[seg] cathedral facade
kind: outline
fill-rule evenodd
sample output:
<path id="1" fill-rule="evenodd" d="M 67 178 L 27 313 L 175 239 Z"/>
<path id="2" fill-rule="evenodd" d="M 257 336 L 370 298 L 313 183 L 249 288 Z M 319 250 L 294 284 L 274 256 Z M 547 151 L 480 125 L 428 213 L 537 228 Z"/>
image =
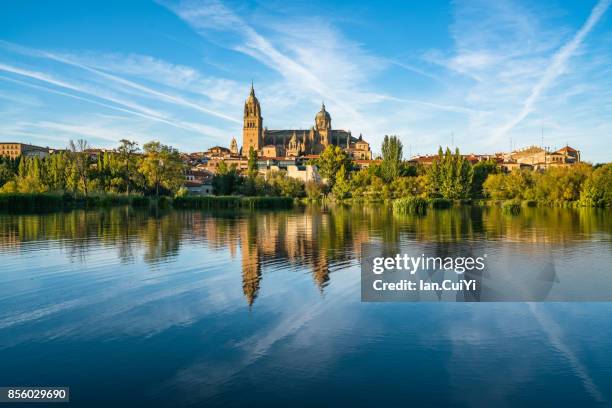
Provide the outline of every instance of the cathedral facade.
<path id="1" fill-rule="evenodd" d="M 246 100 L 244 108 L 242 156 L 247 157 L 251 147 L 255 150 L 260 157 L 294 157 L 318 155 L 329 145 L 339 146 L 343 149 L 355 160 L 371 160 L 372 156 L 369 144 L 361 136 L 353 137 L 350 131 L 332 129 L 331 118 L 323 103 L 320 110 L 315 117 L 315 124 L 308 130 L 296 129 L 270 130 L 263 126 L 263 119 L 261 113 L 261 108 L 252 85 L 250 94 Z"/>

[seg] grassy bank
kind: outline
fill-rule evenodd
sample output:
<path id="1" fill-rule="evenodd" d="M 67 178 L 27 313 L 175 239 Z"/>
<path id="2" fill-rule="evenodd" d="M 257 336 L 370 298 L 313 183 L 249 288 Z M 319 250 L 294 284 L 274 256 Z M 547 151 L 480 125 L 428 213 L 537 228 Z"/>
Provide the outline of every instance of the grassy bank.
<path id="1" fill-rule="evenodd" d="M 428 200 L 423 198 L 417 197 L 407 197 L 398 199 L 393 202 L 393 212 L 397 214 L 417 214 L 422 215 L 426 214 L 429 204 Z"/>
<path id="2" fill-rule="evenodd" d="M 439 198 L 428 199 L 419 197 L 406 197 L 393 200 L 393 211 L 397 214 L 426 214 L 428 209 L 447 209 L 455 206 L 459 206 L 500 207 L 505 214 L 518 215 L 523 207 L 555 207 L 576 208 L 580 207 L 580 202 L 550 203 L 538 202 L 534 200 L 493 200 L 489 199 L 469 200 L 450 200 Z"/>
<path id="3" fill-rule="evenodd" d="M 116 194 L 104 194 L 100 195 L 76 196 L 69 194 L 43 193 L 7 193 L 5 194 L 0 194 L 0 211 L 17 212 L 45 212 L 67 210 L 75 208 L 91 208 L 130 205 L 136 207 L 145 206 L 149 205 L 149 198 L 135 195 L 131 196 Z"/>
<path id="4" fill-rule="evenodd" d="M 167 197 L 152 198 L 140 195 L 107 194 L 82 196 L 74 196 L 70 194 L 38 193 L 9 193 L 0 195 L 0 211 L 11 212 L 47 212 L 69 210 L 79 208 L 95 208 L 117 206 L 130 206 L 140 208 L 147 208 L 153 206 L 162 208 L 205 209 L 284 209 L 293 207 L 293 199 L 286 197 L 263 197 L 215 196 L 194 196 L 178 197 L 174 199 Z"/>
<path id="5" fill-rule="evenodd" d="M 290 197 L 270 197 L 264 196 L 260 197 L 222 196 L 186 196 L 175 198 L 173 204 L 175 208 L 194 209 L 231 209 L 235 208 L 258 209 L 287 209 L 292 207 L 294 199 Z"/>

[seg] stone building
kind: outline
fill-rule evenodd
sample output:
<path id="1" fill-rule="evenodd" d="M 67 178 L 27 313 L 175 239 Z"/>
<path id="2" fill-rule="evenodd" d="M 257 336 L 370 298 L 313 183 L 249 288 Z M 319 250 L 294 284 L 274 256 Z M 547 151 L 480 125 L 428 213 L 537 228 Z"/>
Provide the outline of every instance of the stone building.
<path id="1" fill-rule="evenodd" d="M 308 155 L 318 155 L 329 145 L 341 146 L 353 159 L 370 160 L 372 156 L 369 144 L 361 137 L 353 137 L 350 131 L 333 129 L 331 117 L 322 103 L 321 110 L 315 115 L 315 124 L 309 130 L 297 129 L 271 130 L 264 127 L 260 104 L 255 94 L 253 86 L 251 86 L 250 94 L 246 100 L 244 108 L 242 157 L 247 157 L 251 147 L 257 152 L 259 156 L 272 158 L 277 157 L 298 157 Z"/>
<path id="2" fill-rule="evenodd" d="M 8 143 L 4 142 L 0 144 L 0 156 L 11 157 L 9 158 L 14 159 L 20 156 L 32 157 L 37 156 L 41 158 L 45 157 L 49 155 L 49 148 L 41 147 L 22 143 L 12 142 Z"/>
<path id="3" fill-rule="evenodd" d="M 517 168 L 522 168 L 525 166 L 531 166 L 532 169 L 542 170 L 552 166 L 570 166 L 580 162 L 580 151 L 568 146 L 566 146 L 558 150 L 554 151 L 535 146 L 531 146 L 524 149 L 514 151 L 504 155 L 504 164 L 515 164 Z"/>

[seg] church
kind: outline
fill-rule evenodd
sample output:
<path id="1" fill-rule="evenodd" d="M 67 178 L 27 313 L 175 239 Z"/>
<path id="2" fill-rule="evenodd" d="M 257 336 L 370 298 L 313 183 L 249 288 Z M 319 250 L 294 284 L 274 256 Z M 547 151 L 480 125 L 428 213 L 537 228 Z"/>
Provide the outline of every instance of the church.
<path id="1" fill-rule="evenodd" d="M 345 150 L 353 160 L 371 160 L 372 156 L 369 144 L 361 137 L 353 137 L 350 131 L 332 129 L 331 117 L 322 103 L 321 109 L 315 116 L 314 126 L 307 130 L 298 129 L 270 130 L 263 126 L 263 121 L 260 104 L 251 85 L 250 94 L 244 104 L 243 141 L 240 155 L 247 158 L 251 147 L 256 151 L 259 157 L 269 158 L 284 157 L 297 157 L 317 155 L 321 154 L 327 146 L 332 145 L 338 146 Z M 232 140 L 231 150 L 238 152 L 236 141 Z"/>

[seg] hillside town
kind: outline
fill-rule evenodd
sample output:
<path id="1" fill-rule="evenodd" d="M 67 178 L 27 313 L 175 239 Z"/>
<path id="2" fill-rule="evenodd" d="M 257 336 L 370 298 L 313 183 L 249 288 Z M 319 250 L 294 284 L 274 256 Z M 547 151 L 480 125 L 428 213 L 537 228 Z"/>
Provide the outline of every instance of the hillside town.
<path id="1" fill-rule="evenodd" d="M 252 148 L 256 155 L 258 173 L 265 176 L 271 172 L 283 172 L 287 177 L 297 179 L 303 182 L 319 182 L 323 181 L 314 163 L 327 146 L 336 146 L 342 149 L 359 170 L 381 162 L 381 157 L 374 157 L 370 145 L 361 134 L 357 137 L 352 136 L 351 130 L 332 129 L 332 117 L 323 103 L 319 112 L 315 115 L 314 124 L 309 130 L 295 129 L 270 130 L 263 125 L 262 110 L 252 85 L 244 106 L 242 145 L 240 147 L 235 137 L 229 141 L 229 147 L 221 146 L 213 146 L 201 152 L 179 153 L 185 168 L 184 185 L 191 194 L 206 195 L 213 194 L 212 180 L 222 162 L 228 168 L 235 168 L 240 175 L 248 170 L 249 152 Z M 462 154 L 464 158 L 472 164 L 492 160 L 506 173 L 517 169 L 543 171 L 551 167 L 560 167 L 571 166 L 581 161 L 580 151 L 570 146 L 555 150 L 534 145 L 518 150 L 488 154 Z M 65 149 L 45 147 L 18 142 L 0 142 L 0 156 L 16 159 L 21 156 L 43 158 L 66 151 Z M 416 165 L 429 166 L 440 156 L 434 153 L 427 155 L 418 155 L 408 158 L 408 163 Z M 100 154 L 117 151 L 116 149 L 96 148 L 87 148 L 87 152 L 92 163 L 96 162 Z"/>
<path id="2" fill-rule="evenodd" d="M 212 179 L 222 161 L 229 167 L 235 167 L 239 173 L 246 172 L 248 163 L 248 158 L 240 154 L 235 138 L 231 140 L 230 147 L 214 146 L 202 152 L 184 153 L 180 155 L 186 167 L 185 178 L 185 185 L 191 193 L 204 195 L 213 193 L 212 186 Z M 494 160 L 504 171 L 508 172 L 519 169 L 541 171 L 551 167 L 571 166 L 581 161 L 580 151 L 568 146 L 554 151 L 536 146 L 532 146 L 510 152 L 502 152 L 491 154 L 467 154 L 461 155 L 472 164 L 488 160 Z M 309 163 L 314 159 L 319 158 L 319 154 L 313 154 L 294 156 L 268 156 L 261 154 L 258 158 L 258 169 L 260 174 L 264 175 L 272 171 L 285 171 L 287 177 L 298 179 L 304 182 L 313 181 L 320 182 L 321 178 L 315 165 Z M 17 142 L 0 142 L 0 156 L 8 157 L 15 160 L 18 156 L 44 158 L 65 150 L 38 146 Z M 438 158 L 436 154 L 412 156 L 407 162 L 417 165 L 429 166 Z M 92 162 L 96 162 L 98 157 L 101 153 L 114 152 L 116 149 L 96 148 L 91 148 L 86 150 Z M 356 166 L 361 169 L 380 162 L 380 157 L 371 159 L 352 159 Z"/>

